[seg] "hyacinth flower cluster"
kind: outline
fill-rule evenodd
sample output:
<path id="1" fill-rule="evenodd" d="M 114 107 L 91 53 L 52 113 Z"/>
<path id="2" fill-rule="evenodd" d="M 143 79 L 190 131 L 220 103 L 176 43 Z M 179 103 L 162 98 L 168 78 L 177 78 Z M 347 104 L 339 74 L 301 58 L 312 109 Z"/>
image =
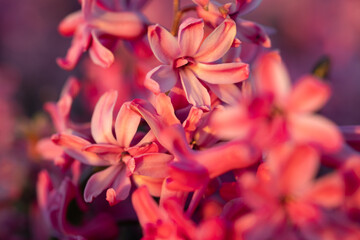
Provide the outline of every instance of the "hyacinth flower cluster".
<path id="1" fill-rule="evenodd" d="M 174 0 L 174 16 L 172 29 L 150 22 L 142 11 L 147 0 L 81 0 L 81 11 L 70 14 L 60 24 L 59 29 L 62 34 L 74 37 L 65 58 L 57 59 L 59 66 L 67 70 L 75 67 L 84 51 L 88 51 L 93 63 L 104 68 L 110 67 L 119 56 L 117 42 L 121 40 L 132 43 L 123 45 L 121 50 L 135 59 L 133 69 L 147 69 L 146 74 L 133 74 L 142 79 L 143 86 L 131 86 L 133 98 L 118 102 L 120 89 L 108 89 L 98 99 L 89 119 L 83 124 L 70 119 L 74 101 L 82 89 L 82 81 L 74 77 L 68 79 L 57 102 L 46 103 L 44 108 L 50 115 L 56 132 L 38 141 L 37 149 L 44 159 L 51 160 L 60 171 L 43 170 L 38 174 L 37 191 L 37 206 L 41 214 L 40 220 L 46 230 L 41 236 L 47 239 L 54 237 L 60 239 L 119 239 L 129 222 L 140 228 L 130 230 L 141 232 L 142 239 L 242 239 L 246 240 L 281 239 L 360 239 L 360 127 L 340 127 L 319 113 L 331 96 L 331 86 L 323 79 L 309 73 L 292 83 L 279 51 L 272 49 L 268 28 L 242 18 L 260 4 L 261 0 L 238 0 L 225 3 L 195 0 L 188 6 L 182 7 L 179 1 Z M 135 53 L 136 48 L 150 52 L 146 57 Z M 251 47 L 251 58 L 241 54 Z M 101 80 L 105 86 L 110 69 Z"/>

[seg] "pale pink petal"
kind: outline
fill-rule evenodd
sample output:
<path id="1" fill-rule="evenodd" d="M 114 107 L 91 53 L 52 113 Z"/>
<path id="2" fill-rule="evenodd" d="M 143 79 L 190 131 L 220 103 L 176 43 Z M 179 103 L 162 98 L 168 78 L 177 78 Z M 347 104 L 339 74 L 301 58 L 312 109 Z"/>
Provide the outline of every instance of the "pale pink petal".
<path id="1" fill-rule="evenodd" d="M 301 143 L 306 143 L 313 144 L 318 147 L 328 152 L 334 152 L 340 149 L 343 143 L 343 139 L 336 125 L 327 119 L 321 116 L 317 115 L 291 115 L 288 120 L 288 129 L 292 137 L 296 142 Z"/>
<path id="2" fill-rule="evenodd" d="M 142 227 L 144 227 L 149 223 L 151 223 L 156 224 L 160 219 L 164 218 L 164 214 L 163 213 L 159 208 L 155 201 L 150 195 L 146 187 L 144 186 L 143 186 L 134 191 L 132 195 L 132 203 L 134 208 L 136 212 L 140 223 Z"/>
<path id="3" fill-rule="evenodd" d="M 111 207 L 112 206 L 127 198 L 129 194 L 131 187 L 131 182 L 129 178 L 128 176 L 127 178 L 126 168 L 122 167 L 120 172 L 118 172 L 117 176 L 116 176 L 114 181 L 111 185 L 111 188 L 108 189 L 106 193 L 106 199 L 109 203 Z"/>
<path id="4" fill-rule="evenodd" d="M 178 78 L 171 66 L 167 65 L 161 65 L 157 67 L 156 67 L 147 73 L 146 78 L 145 76 L 144 86 L 154 93 L 158 94 L 162 92 L 166 92 L 172 89 L 177 81 Z"/>
<path id="5" fill-rule="evenodd" d="M 238 102 L 240 98 L 241 94 L 241 92 L 239 88 L 234 84 L 212 84 L 208 83 L 206 84 L 210 89 L 219 99 L 228 104 L 234 104 Z"/>
<path id="6" fill-rule="evenodd" d="M 117 141 L 120 146 L 125 147 L 129 147 L 131 142 L 135 135 L 140 122 L 141 118 L 137 113 L 132 110 L 131 110 L 129 102 L 125 102 L 120 109 L 115 122 L 115 132 Z"/>
<path id="7" fill-rule="evenodd" d="M 114 181 L 118 174 L 120 174 L 122 169 L 121 165 L 114 165 L 107 168 L 106 169 L 96 173 L 91 176 L 86 185 L 84 191 L 84 200 L 87 202 L 92 202 L 95 197 L 96 197 L 106 189 L 110 187 Z"/>
<path id="8" fill-rule="evenodd" d="M 185 56 L 193 56 L 198 50 L 203 39 L 204 33 L 204 23 L 202 19 L 188 18 L 179 26 L 178 40 L 179 46 L 181 50 L 182 55 Z"/>
<path id="9" fill-rule="evenodd" d="M 184 91 L 185 91 L 188 102 L 196 107 L 202 108 L 206 110 L 209 110 L 211 105 L 210 96 L 207 90 L 196 77 L 192 71 L 187 69 L 183 69 L 185 70 L 180 70 L 180 75 L 181 81 Z"/>
<path id="10" fill-rule="evenodd" d="M 314 77 L 309 75 L 300 79 L 294 86 L 292 91 L 289 97 L 288 108 L 290 111 L 309 112 L 315 111 L 322 107 L 327 101 L 331 95 L 331 91 L 329 86 L 324 82 Z"/>
<path id="11" fill-rule="evenodd" d="M 40 208 L 41 208 L 44 212 L 46 208 L 49 201 L 49 195 L 52 189 L 53 189 L 53 185 L 50 177 L 48 172 L 45 170 L 43 170 L 39 172 L 37 181 L 36 185 L 37 201 Z"/>
<path id="12" fill-rule="evenodd" d="M 235 63 L 210 64 L 197 63 L 190 67 L 197 77 L 205 82 L 213 84 L 226 84 L 237 83 L 242 81 L 248 78 L 249 74 L 249 65 L 241 62 Z"/>
<path id="13" fill-rule="evenodd" d="M 140 15 L 134 12 L 119 12 L 105 11 L 97 9 L 97 15 L 90 20 L 90 26 L 97 29 L 103 33 L 109 34 L 123 39 L 133 39 L 138 37 L 145 33 L 146 28 L 145 19 Z"/>
<path id="14" fill-rule="evenodd" d="M 104 46 L 102 44 L 99 39 L 99 38 L 98 34 L 94 31 L 92 31 L 92 42 L 91 46 L 89 50 L 89 55 L 92 61 L 96 64 L 104 68 L 107 68 L 111 66 L 114 61 L 114 56 L 112 52 Z"/>
<path id="15" fill-rule="evenodd" d="M 56 60 L 58 65 L 64 69 L 67 70 L 72 70 L 75 66 L 79 60 L 82 53 L 88 49 L 90 42 L 91 38 L 90 35 L 90 31 L 86 26 L 82 26 L 77 29 L 75 33 L 70 47 L 68 50 L 65 58 L 57 58 Z"/>
<path id="16" fill-rule="evenodd" d="M 241 20 L 243 19 L 238 19 L 237 21 L 236 19 L 237 27 L 237 37 L 242 41 L 255 44 L 260 45 L 264 47 L 269 48 L 271 47 L 271 41 L 265 30 L 259 25 L 251 21 Z"/>
<path id="17" fill-rule="evenodd" d="M 76 11 L 66 16 L 60 23 L 58 27 L 58 30 L 62 35 L 67 36 L 72 36 L 75 32 L 79 25 L 84 23 L 84 20 L 83 15 L 81 11 Z"/>
<path id="18" fill-rule="evenodd" d="M 50 138 L 44 138 L 37 142 L 36 147 L 37 152 L 44 158 L 50 160 L 52 160 L 62 155 L 64 152 L 62 148 L 54 143 Z"/>
<path id="19" fill-rule="evenodd" d="M 198 7 L 196 8 L 198 17 L 202 18 L 205 22 L 209 24 L 210 23 L 212 27 L 216 28 L 217 26 L 221 24 L 224 19 L 223 15 L 220 13 L 218 4 L 214 4 L 213 2 L 209 2 L 207 6 L 207 10 L 202 7 Z"/>
<path id="20" fill-rule="evenodd" d="M 224 56 L 231 46 L 234 40 L 236 33 L 236 29 L 235 22 L 230 19 L 225 19 L 203 42 L 200 47 L 199 51 L 195 54 L 194 58 L 198 61 L 207 63 L 215 61 Z"/>
<path id="21" fill-rule="evenodd" d="M 208 170 L 210 178 L 213 178 L 221 175 L 231 170 L 247 167 L 253 164 L 257 161 L 259 156 L 257 151 L 246 144 L 239 142 L 234 141 L 224 144 L 205 150 L 196 152 L 195 157 L 196 161 L 206 168 Z"/>
<path id="22" fill-rule="evenodd" d="M 290 80 L 287 72 L 282 62 L 280 55 L 276 52 L 271 52 L 262 56 L 259 61 L 254 71 L 255 85 L 257 89 L 260 94 L 267 93 L 271 93 L 279 104 L 282 104 L 289 93 L 290 89 Z"/>
<path id="23" fill-rule="evenodd" d="M 172 155 L 163 153 L 148 153 L 150 154 L 145 154 L 135 157 L 134 156 L 136 166 L 134 172 L 134 174 L 142 175 L 155 178 L 164 178 L 168 176 L 168 164 L 172 161 L 174 157 Z"/>
<path id="24" fill-rule="evenodd" d="M 102 95 L 98 101 L 95 107 L 91 121 L 91 132 L 94 139 L 97 143 L 111 143 L 116 145 L 117 143 L 114 137 L 112 132 L 113 120 L 113 111 L 116 101 L 118 95 L 116 91 L 109 91 Z"/>
<path id="25" fill-rule="evenodd" d="M 176 116 L 175 115 L 175 111 L 170 98 L 165 94 L 158 94 L 155 99 L 155 104 L 156 112 L 164 119 L 161 121 L 166 122 L 167 125 L 180 124 L 180 122 Z"/>
<path id="26" fill-rule="evenodd" d="M 151 48 L 154 54 L 159 61 L 165 64 L 172 64 L 173 60 L 174 60 L 179 57 L 180 53 L 180 50 L 176 38 L 164 28 L 158 25 L 153 25 L 148 27 L 148 37 Z"/>
<path id="27" fill-rule="evenodd" d="M 304 197 L 304 200 L 309 202 L 318 204 L 318 205 L 330 208 L 339 206 L 343 203 L 345 190 L 344 185 L 343 179 L 339 175 L 335 173 L 336 174 L 330 174 L 320 178 L 313 184 L 309 192 L 308 191 Z"/>
<path id="28" fill-rule="evenodd" d="M 121 147 L 116 145 L 103 143 L 104 144 L 91 144 L 84 147 L 83 148 L 84 151 L 90 152 L 98 154 L 113 153 L 121 153 L 125 150 Z"/>
<path id="29" fill-rule="evenodd" d="M 68 115 L 72 104 L 72 100 L 70 96 L 63 96 L 65 97 L 61 98 L 57 104 L 50 102 L 44 104 L 44 108 L 50 115 L 53 123 L 55 127 L 56 131 L 61 132 L 66 130 L 67 128 L 66 124 L 67 122 Z"/>
<path id="30" fill-rule="evenodd" d="M 193 134 L 201 122 L 202 117 L 204 112 L 200 109 L 195 107 L 191 107 L 190 111 L 187 117 L 183 123 L 182 125 L 184 128 L 188 142 L 191 142 L 193 137 L 192 138 Z"/>

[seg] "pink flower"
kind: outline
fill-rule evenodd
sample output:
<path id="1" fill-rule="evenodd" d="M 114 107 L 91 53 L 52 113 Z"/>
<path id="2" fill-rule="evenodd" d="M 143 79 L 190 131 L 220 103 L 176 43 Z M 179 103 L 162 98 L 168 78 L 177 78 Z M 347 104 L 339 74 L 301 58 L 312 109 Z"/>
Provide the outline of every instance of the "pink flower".
<path id="1" fill-rule="evenodd" d="M 222 100 L 226 102 L 233 102 L 233 95 L 239 91 L 234 84 L 246 79 L 249 73 L 248 65 L 243 63 L 234 63 L 210 64 L 222 57 L 229 49 L 233 43 L 236 32 L 235 23 L 229 19 L 224 20 L 208 37 L 203 40 L 204 32 L 204 22 L 200 19 L 188 18 L 180 25 L 177 39 L 166 30 L 158 25 L 153 25 L 149 27 L 148 36 L 151 48 L 158 60 L 163 64 L 153 69 L 147 74 L 145 82 L 146 87 L 156 94 L 162 92 L 166 92 L 172 89 L 179 80 L 185 92 L 188 102 L 195 106 L 210 110 L 210 96 L 206 87 L 212 91 Z"/>
<path id="2" fill-rule="evenodd" d="M 290 81 L 288 74 L 277 52 L 272 52 L 263 56 L 254 70 L 254 78 L 255 90 L 252 96 L 243 98 L 237 105 L 231 106 L 222 111 L 214 113 L 211 125 L 218 136 L 229 139 L 238 138 L 251 138 L 262 147 L 268 147 L 284 141 L 291 140 L 303 144 L 312 144 L 326 151 L 331 152 L 337 151 L 342 146 L 343 140 L 341 135 L 335 124 L 323 117 L 312 113 L 324 105 L 330 96 L 330 88 L 323 82 L 312 76 L 306 76 L 302 78 L 291 88 Z"/>
<path id="3" fill-rule="evenodd" d="M 69 49 L 65 58 L 58 58 L 57 61 L 60 67 L 69 70 L 73 69 L 77 63 L 81 55 L 84 51 L 89 50 L 90 57 L 94 63 L 103 67 L 108 67 L 113 63 L 114 59 L 113 53 L 109 49 L 114 47 L 118 39 L 134 39 L 142 35 L 145 31 L 145 20 L 143 16 L 136 12 L 132 12 L 127 9 L 123 9 L 119 12 L 103 8 L 101 4 L 106 4 L 106 2 L 97 3 L 97 0 L 82 0 L 82 10 L 73 13 L 69 15 L 60 23 L 59 28 L 60 33 L 66 36 L 74 35 L 71 46 Z"/>
<path id="4" fill-rule="evenodd" d="M 131 185 L 130 176 L 134 174 L 145 179 L 138 179 L 142 183 L 151 185 L 154 181 L 152 195 L 161 195 L 156 180 L 161 182 L 163 178 L 167 176 L 167 165 L 173 158 L 170 154 L 159 153 L 157 145 L 153 142 L 154 138 L 151 133 L 147 134 L 141 141 L 132 146 L 132 141 L 136 133 L 141 118 L 137 113 L 130 109 L 129 103 L 124 103 L 119 111 L 114 124 L 115 132 L 115 138 L 113 134 L 113 111 L 117 97 L 117 91 L 109 91 L 100 98 L 94 110 L 91 122 L 91 134 L 96 143 L 94 144 L 82 138 L 75 135 L 63 134 L 55 135 L 52 140 L 66 149 L 67 153 L 85 164 L 95 166 L 108 166 L 106 169 L 96 173 L 91 176 L 86 185 L 84 192 L 84 197 L 86 202 L 90 202 L 107 188 L 106 197 L 111 206 L 128 197 Z M 83 158 L 81 155 L 86 154 Z"/>
<path id="5" fill-rule="evenodd" d="M 239 179 L 244 202 L 250 207 L 251 211 L 241 217 L 235 222 L 235 226 L 238 236 L 244 236 L 245 239 L 264 239 L 284 235 L 288 235 L 288 239 L 297 235 L 299 230 L 301 236 L 309 236 L 314 235 L 319 238 L 325 228 L 329 230 L 331 225 L 329 215 L 332 211 L 339 208 L 343 202 L 344 196 L 344 184 L 339 174 L 334 172 L 314 180 L 319 167 L 319 156 L 315 150 L 307 146 L 301 146 L 281 145 L 270 152 L 265 162 L 258 169 L 256 177 L 250 173 L 243 174 Z M 331 229 L 335 232 L 341 229 Z"/>
<path id="6" fill-rule="evenodd" d="M 258 45 L 268 48 L 271 47 L 271 41 L 267 33 L 265 28 L 258 24 L 254 22 L 242 19 L 241 17 L 254 10 L 260 4 L 262 0 L 237 0 L 235 4 L 231 4 L 229 3 L 222 6 L 218 3 L 214 1 L 208 4 L 208 9 L 197 8 L 198 15 L 208 22 L 214 27 L 218 26 L 222 22 L 225 17 L 228 17 L 236 22 L 236 26 L 237 32 L 236 37 L 238 37 L 241 41 Z"/>

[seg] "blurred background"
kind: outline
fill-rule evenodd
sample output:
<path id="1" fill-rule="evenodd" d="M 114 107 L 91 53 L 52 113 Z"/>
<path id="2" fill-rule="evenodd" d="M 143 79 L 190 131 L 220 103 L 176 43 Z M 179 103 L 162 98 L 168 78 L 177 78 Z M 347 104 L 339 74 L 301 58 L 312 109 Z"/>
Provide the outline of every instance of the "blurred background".
<path id="1" fill-rule="evenodd" d="M 45 101 L 56 101 L 66 79 L 72 75 L 80 77 L 89 74 L 97 74 L 91 72 L 85 73 L 87 54 L 85 54 L 75 70 L 68 72 L 57 66 L 55 58 L 64 57 L 72 39 L 63 37 L 57 31 L 58 23 L 68 14 L 81 8 L 77 0 L 42 0 L 12 1 L 0 0 L 0 134 L 0 226 L 8 226 L 0 228 L 0 240 L 6 236 L 12 236 L 6 239 L 21 239 L 31 233 L 29 214 L 33 211 L 31 202 L 35 199 L 34 185 L 37 174 L 43 163 L 34 149 L 37 140 L 52 133 L 52 126 L 47 115 L 42 108 Z M 243 17 L 275 29 L 276 33 L 271 35 L 273 48 L 279 50 L 290 72 L 291 78 L 295 80 L 302 75 L 310 73 L 322 59 L 329 59 L 330 65 L 327 82 L 332 86 L 333 94 L 331 99 L 323 110 L 322 113 L 340 125 L 349 125 L 360 124 L 360 0 L 263 0 L 262 4 L 253 12 Z M 172 0 L 153 0 L 145 7 L 145 13 L 151 22 L 158 22 L 170 28 L 169 18 L 172 12 Z M 80 111 L 74 116 L 80 119 L 89 119 L 90 114 L 75 105 L 75 110 Z M 17 234 L 6 235 L 16 230 Z"/>

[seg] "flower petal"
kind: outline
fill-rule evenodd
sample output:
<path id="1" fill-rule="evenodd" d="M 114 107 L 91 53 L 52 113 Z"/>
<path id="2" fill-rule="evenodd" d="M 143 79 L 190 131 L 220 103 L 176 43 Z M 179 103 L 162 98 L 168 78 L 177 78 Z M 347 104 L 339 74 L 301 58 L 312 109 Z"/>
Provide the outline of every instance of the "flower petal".
<path id="1" fill-rule="evenodd" d="M 134 174 L 133 176 L 132 174 L 132 179 L 133 179 L 135 183 L 138 187 L 145 186 L 147 187 L 150 194 L 151 195 L 156 197 L 160 197 L 162 193 L 162 187 L 164 180 L 164 178 L 155 178 L 149 177 L 142 175 L 138 175 Z"/>
<path id="2" fill-rule="evenodd" d="M 91 132 L 94 139 L 97 143 L 111 143 L 117 145 L 117 142 L 114 137 L 112 132 L 113 118 L 113 111 L 116 101 L 118 95 L 116 91 L 109 91 L 104 94 L 101 97 L 98 101 L 95 107 L 91 121 Z"/>
<path id="3" fill-rule="evenodd" d="M 196 77 L 192 71 L 187 69 L 179 70 L 182 85 L 184 90 L 185 91 L 188 102 L 196 107 L 197 107 L 201 108 L 205 110 L 209 110 L 211 105 L 210 96 L 207 90 Z"/>
<path id="4" fill-rule="evenodd" d="M 206 64 L 198 63 L 191 66 L 191 68 L 197 77 L 205 82 L 213 84 L 226 84 L 237 83 L 244 80 L 248 78 L 249 74 L 249 65 L 241 62 L 234 63 L 210 64 Z"/>
<path id="5" fill-rule="evenodd" d="M 208 83 L 206 84 L 210 89 L 219 99 L 228 104 L 234 104 L 238 102 L 241 95 L 241 92 L 239 88 L 234 84 L 212 84 Z"/>
<path id="6" fill-rule="evenodd" d="M 178 78 L 175 73 L 173 69 L 168 65 L 160 65 L 147 73 L 144 83 L 144 86 L 154 93 L 158 94 L 162 92 L 166 92 L 172 89 L 176 83 Z"/>
<path id="7" fill-rule="evenodd" d="M 66 16 L 60 23 L 58 27 L 58 31 L 64 36 L 71 36 L 73 35 L 80 24 L 84 23 L 84 20 L 83 15 L 81 11 L 76 11 Z"/>
<path id="8" fill-rule="evenodd" d="M 119 172 L 115 178 L 114 182 L 111 184 L 111 188 L 108 189 L 106 193 L 106 199 L 109 203 L 111 207 L 112 206 L 127 198 L 129 194 L 131 187 L 131 182 L 129 178 L 126 173 L 126 168 L 122 167 L 120 172 Z"/>
<path id="9" fill-rule="evenodd" d="M 263 0 L 249 0 L 245 1 L 241 0 L 237 0 L 236 3 L 237 10 L 239 13 L 239 15 L 244 15 L 252 11 L 259 6 L 262 1 Z"/>
<path id="10" fill-rule="evenodd" d="M 92 202 L 94 198 L 98 196 L 101 192 L 110 186 L 114 181 L 117 175 L 120 174 L 121 170 L 122 170 L 121 166 L 117 165 L 114 165 L 107 168 L 92 175 L 88 181 L 85 187 L 84 192 L 84 200 L 87 202 Z"/>
<path id="11" fill-rule="evenodd" d="M 120 109 L 115 122 L 115 132 L 117 141 L 120 146 L 125 147 L 129 147 L 131 142 L 135 135 L 140 122 L 141 118 L 139 115 L 130 108 L 130 102 L 125 102 Z"/>
<path id="12" fill-rule="evenodd" d="M 93 31 L 92 32 L 92 44 L 89 50 L 89 54 L 92 61 L 96 64 L 104 68 L 107 68 L 111 66 L 114 61 L 114 56 L 112 52 L 104 46 L 102 44 L 99 39 L 99 38 L 98 34 Z"/>
<path id="13" fill-rule="evenodd" d="M 178 38 L 179 46 L 181 50 L 181 54 L 184 56 L 193 56 L 198 50 L 203 39 L 204 31 L 204 23 L 202 19 L 188 18 L 179 26 L 179 31 Z"/>
<path id="14" fill-rule="evenodd" d="M 314 77 L 309 75 L 300 79 L 294 86 L 289 98 L 288 108 L 294 111 L 305 112 L 311 112 L 317 110 L 324 105 L 331 95 L 331 91 L 328 85 L 320 80 L 319 80 Z"/>
<path id="15" fill-rule="evenodd" d="M 280 55 L 276 52 L 271 52 L 262 56 L 258 62 L 256 67 L 254 71 L 254 75 L 256 88 L 260 94 L 266 94 L 271 93 L 274 97 L 278 104 L 283 104 L 290 90 L 290 79 L 284 65 L 283 64 Z"/>
<path id="16" fill-rule="evenodd" d="M 134 157 L 136 166 L 134 171 L 134 175 L 135 174 L 156 178 L 164 178 L 168 176 L 168 170 L 167 172 L 168 165 L 173 159 L 174 157 L 172 155 L 163 153 L 152 153 L 148 154 L 144 154 L 136 157 Z"/>
<path id="17" fill-rule="evenodd" d="M 340 149 L 343 143 L 343 139 L 336 125 L 327 119 L 321 116 L 317 115 L 290 115 L 288 122 L 289 124 L 288 129 L 292 137 L 296 142 L 301 143 L 306 143 L 313 144 L 318 147 L 325 151 L 330 152 L 334 152 Z"/>
<path id="18" fill-rule="evenodd" d="M 194 57 L 197 61 L 209 63 L 217 60 L 223 56 L 227 52 L 231 46 L 234 40 L 236 33 L 236 29 L 235 22 L 230 19 L 225 19 L 202 43 L 199 50 Z"/>
<path id="19" fill-rule="evenodd" d="M 173 60 L 180 56 L 180 50 L 178 44 L 178 43 L 175 37 L 165 29 L 157 24 L 155 25 L 149 26 L 148 31 L 148 37 L 150 45 L 151 48 L 154 54 L 159 61 L 165 64 L 171 64 Z"/>
<path id="20" fill-rule="evenodd" d="M 269 48 L 271 47 L 271 41 L 265 30 L 259 25 L 251 21 L 246 21 L 241 19 L 237 19 L 236 21 L 237 27 L 237 37 L 242 41 L 255 44 L 260 45 L 264 47 Z"/>

